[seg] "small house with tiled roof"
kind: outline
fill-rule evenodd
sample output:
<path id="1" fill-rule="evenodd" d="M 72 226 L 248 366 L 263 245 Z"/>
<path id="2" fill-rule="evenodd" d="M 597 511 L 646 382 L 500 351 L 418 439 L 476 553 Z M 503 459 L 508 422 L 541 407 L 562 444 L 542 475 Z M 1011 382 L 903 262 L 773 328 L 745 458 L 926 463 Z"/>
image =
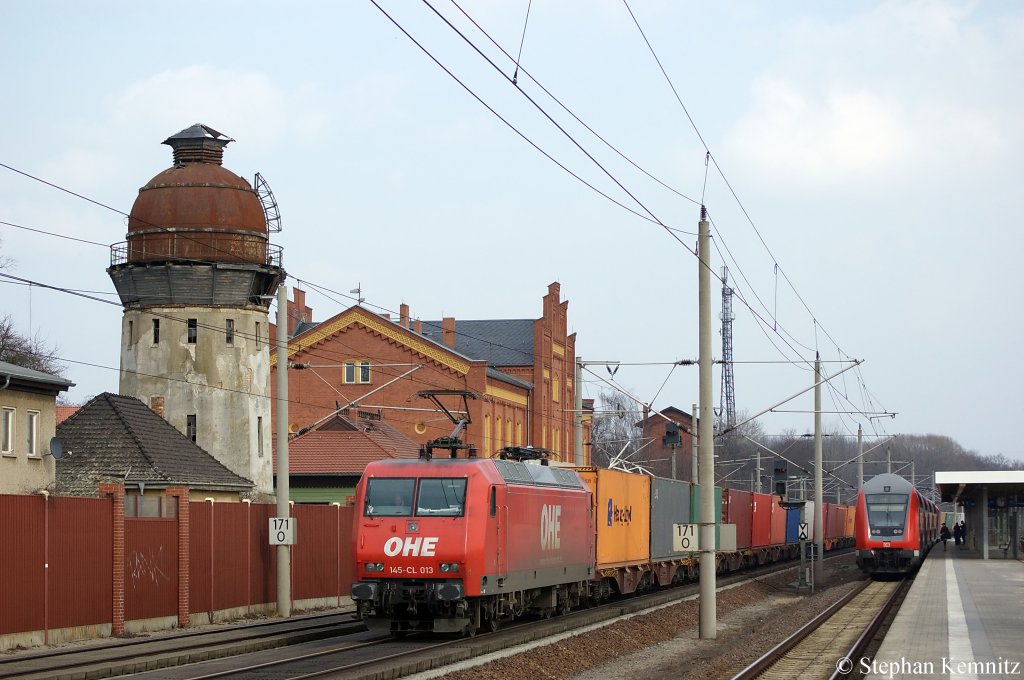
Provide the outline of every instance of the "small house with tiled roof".
<path id="1" fill-rule="evenodd" d="M 334 414 L 324 421 L 300 433 L 290 440 L 288 450 L 290 499 L 302 503 L 345 503 L 354 493 L 355 486 L 369 462 L 386 459 L 413 458 L 418 456 L 418 445 L 386 422 L 379 412 L 347 411 Z"/>
<path id="2" fill-rule="evenodd" d="M 62 443 L 63 455 L 57 463 L 57 494 L 77 496 L 98 496 L 100 483 L 122 483 L 128 496 L 154 495 L 169 487 L 187 487 L 193 496 L 211 497 L 218 501 L 236 501 L 252 496 L 254 482 L 234 473 L 136 398 L 104 393 L 95 397 L 57 427 L 57 436 Z"/>
<path id="3" fill-rule="evenodd" d="M 59 376 L 0 361 L 0 493 L 13 494 L 29 494 L 51 489 L 55 473 L 54 458 L 48 454 L 56 423 L 55 412 L 56 396 L 75 384 Z"/>

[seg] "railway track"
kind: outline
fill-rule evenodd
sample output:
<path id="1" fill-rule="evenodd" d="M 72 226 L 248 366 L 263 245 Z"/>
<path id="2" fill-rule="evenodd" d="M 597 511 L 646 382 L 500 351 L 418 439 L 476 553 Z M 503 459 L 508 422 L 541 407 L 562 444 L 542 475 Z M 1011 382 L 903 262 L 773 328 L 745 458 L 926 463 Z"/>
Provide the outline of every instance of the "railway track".
<path id="1" fill-rule="evenodd" d="M 913 580 L 909 578 L 898 581 L 868 581 L 816 617 L 735 676 L 732 680 L 750 680 L 757 678 L 768 680 L 799 678 L 811 680 L 844 678 L 856 669 L 857 663 L 891 608 L 901 601 Z"/>
<path id="2" fill-rule="evenodd" d="M 365 631 L 365 626 L 348 614 L 321 615 L 289 620 L 278 619 L 223 629 L 180 632 L 172 635 L 113 641 L 98 645 L 72 646 L 46 652 L 21 654 L 0 660 L 0 679 L 13 678 L 28 680 L 114 677 L 131 673 L 140 680 L 194 680 L 220 678 L 312 678 L 330 674 L 340 678 L 395 678 L 429 669 L 434 669 L 523 645 L 547 644 L 543 640 L 576 629 L 603 625 L 621 616 L 634 615 L 676 602 L 697 592 L 696 583 L 601 605 L 548 620 L 535 620 L 469 639 L 442 639 L 414 636 L 398 641 Z M 723 587 L 796 567 L 791 564 L 778 564 L 737 574 L 719 575 L 718 586 Z"/>
<path id="3" fill-rule="evenodd" d="M 164 669 L 216 658 L 242 655 L 320 639 L 365 632 L 365 625 L 348 612 L 297 617 L 289 620 L 278 619 L 228 627 L 182 632 L 164 636 L 111 640 L 96 644 L 71 645 L 41 652 L 32 652 L 0 657 L 0 680 L 57 680 L 77 678 L 106 678 L 158 669 Z"/>

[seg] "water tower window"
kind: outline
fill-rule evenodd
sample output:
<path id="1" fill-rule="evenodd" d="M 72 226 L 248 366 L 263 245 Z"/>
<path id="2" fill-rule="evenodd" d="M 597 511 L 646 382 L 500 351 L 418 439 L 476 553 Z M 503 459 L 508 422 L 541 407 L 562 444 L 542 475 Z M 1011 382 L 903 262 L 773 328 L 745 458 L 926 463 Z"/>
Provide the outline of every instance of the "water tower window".
<path id="1" fill-rule="evenodd" d="M 187 344 L 195 344 L 197 341 L 197 332 L 198 330 L 197 319 L 193 318 L 189 318 L 187 321 Z"/>
<path id="2" fill-rule="evenodd" d="M 256 321 L 255 326 L 255 345 L 257 349 L 260 347 L 260 323 Z"/>
<path id="3" fill-rule="evenodd" d="M 258 415 L 257 420 L 257 441 L 258 457 L 263 457 L 264 453 L 263 421 L 263 417 Z"/>
<path id="4" fill-rule="evenodd" d="M 228 346 L 233 346 L 234 338 L 234 319 L 226 319 L 225 324 L 225 341 Z"/>
<path id="5" fill-rule="evenodd" d="M 133 321 L 129 320 L 127 324 L 127 347 L 130 351 L 134 342 Z"/>
<path id="6" fill-rule="evenodd" d="M 152 328 L 153 332 L 152 337 L 152 343 L 155 345 L 159 344 L 160 336 L 160 320 L 155 318 L 152 321 Z"/>
<path id="7" fill-rule="evenodd" d="M 194 444 L 197 440 L 197 414 L 190 414 L 186 416 L 186 435 Z"/>

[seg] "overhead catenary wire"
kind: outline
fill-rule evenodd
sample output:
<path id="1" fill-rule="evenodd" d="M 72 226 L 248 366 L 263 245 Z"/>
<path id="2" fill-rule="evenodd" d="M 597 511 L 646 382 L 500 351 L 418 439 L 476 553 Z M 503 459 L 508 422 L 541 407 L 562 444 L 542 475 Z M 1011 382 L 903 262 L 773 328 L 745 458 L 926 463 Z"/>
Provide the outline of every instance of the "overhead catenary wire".
<path id="1" fill-rule="evenodd" d="M 528 8 L 527 10 L 527 19 L 528 17 Z M 521 50 L 521 44 L 520 46 L 520 52 Z M 790 362 L 793 363 L 795 362 Z M 524 28 L 525 30 L 525 27 Z"/>
<path id="2" fill-rule="evenodd" d="M 624 191 L 646 212 L 651 216 L 651 220 L 665 228 L 670 235 L 688 250 L 696 256 L 696 251 L 685 244 L 631 192 L 601 164 L 533 99 L 520 88 L 516 89 L 548 120 L 603 172 Z M 418 47 L 441 68 L 481 103 L 508 125 L 510 124 L 460 80 L 429 51 L 373 0 L 370 1 Z M 501 69 L 427 0 L 422 0 L 429 8 L 500 75 L 507 79 Z M 757 314 L 741 296 L 739 299 L 756 315 Z M 550 160 L 551 156 L 542 151 Z M 525 139 L 523 134 L 513 127 Z M 530 141 L 535 148 L 539 148 Z M 716 278 L 722 279 L 715 274 Z M 809 366 L 811 361 L 807 360 Z"/>

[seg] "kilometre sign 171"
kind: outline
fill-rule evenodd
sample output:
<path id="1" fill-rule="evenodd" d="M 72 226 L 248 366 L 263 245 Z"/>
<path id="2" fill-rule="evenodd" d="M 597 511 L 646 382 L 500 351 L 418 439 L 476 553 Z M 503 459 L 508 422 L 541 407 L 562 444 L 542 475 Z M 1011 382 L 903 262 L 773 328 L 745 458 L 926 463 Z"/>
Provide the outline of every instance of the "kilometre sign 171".
<path id="1" fill-rule="evenodd" d="M 694 552 L 699 551 L 697 524 L 673 524 L 673 549 L 678 552 L 683 551 Z"/>
<path id="2" fill-rule="evenodd" d="M 269 545 L 294 545 L 297 523 L 295 517 L 272 517 L 268 519 L 269 525 Z"/>

